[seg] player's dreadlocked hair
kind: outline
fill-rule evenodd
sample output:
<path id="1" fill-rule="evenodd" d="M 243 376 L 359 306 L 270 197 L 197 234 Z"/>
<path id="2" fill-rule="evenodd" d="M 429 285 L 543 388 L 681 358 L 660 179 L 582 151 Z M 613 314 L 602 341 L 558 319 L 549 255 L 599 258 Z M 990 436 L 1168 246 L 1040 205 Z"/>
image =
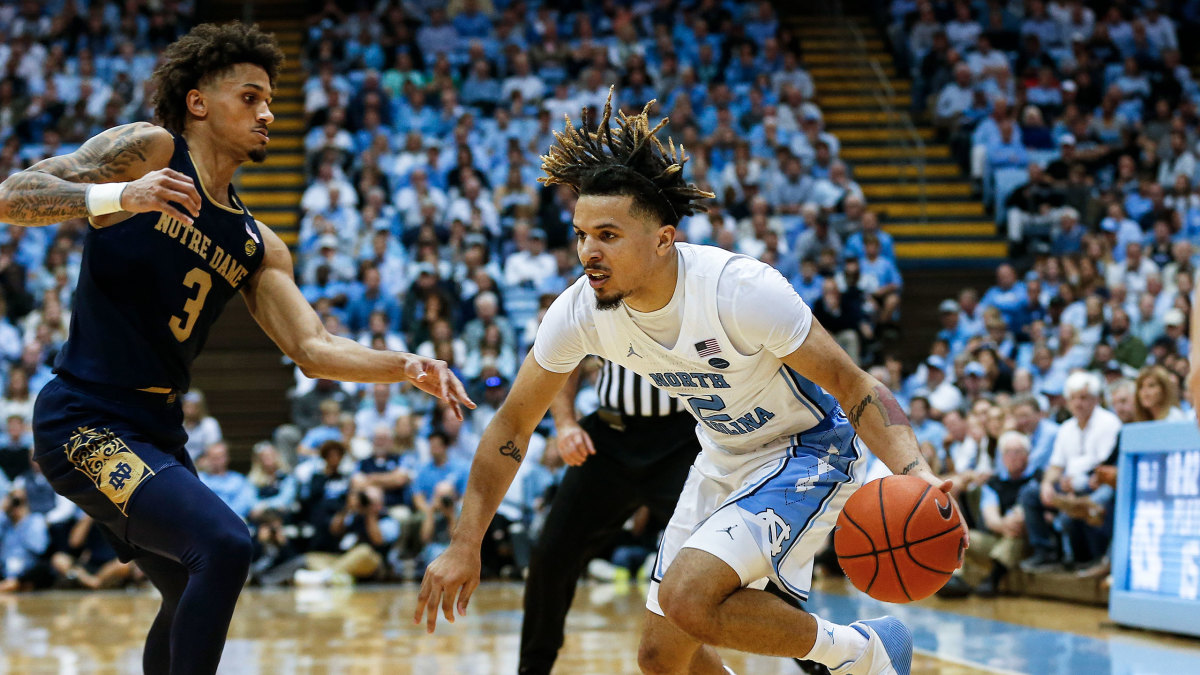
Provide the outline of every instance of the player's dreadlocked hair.
<path id="1" fill-rule="evenodd" d="M 568 116 L 564 132 L 555 132 L 556 143 L 542 159 L 542 168 L 546 175 L 538 180 L 546 185 L 564 184 L 579 194 L 604 195 L 628 195 L 633 197 L 633 206 L 654 215 L 664 224 L 677 225 L 682 217 L 708 209 L 697 200 L 716 196 L 684 181 L 681 170 L 688 159 L 682 145 L 677 148 L 670 138 L 666 147 L 655 136 L 669 121 L 665 117 L 654 127 L 650 128 L 648 114 L 655 101 L 648 102 L 640 114 L 629 116 L 619 110 L 617 127 L 610 125 L 612 114 L 612 89 L 611 87 L 597 131 L 590 131 L 587 108 L 583 108 L 580 128 L 576 128 Z"/>
<path id="2" fill-rule="evenodd" d="M 183 133 L 186 116 L 186 94 L 197 87 L 206 79 L 223 73 L 237 64 L 248 63 L 260 66 L 265 70 L 273 88 L 279 70 L 283 62 L 283 56 L 273 36 L 262 32 L 256 26 L 232 22 L 223 25 L 211 24 L 200 24 L 165 49 L 161 62 L 152 75 L 157 86 L 154 101 L 156 122 L 176 134 Z"/>

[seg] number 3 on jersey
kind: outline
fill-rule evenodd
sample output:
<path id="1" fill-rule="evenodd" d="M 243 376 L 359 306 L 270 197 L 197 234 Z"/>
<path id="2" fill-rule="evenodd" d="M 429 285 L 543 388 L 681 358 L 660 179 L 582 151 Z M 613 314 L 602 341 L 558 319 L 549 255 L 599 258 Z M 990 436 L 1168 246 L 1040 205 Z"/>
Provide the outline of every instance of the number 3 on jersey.
<path id="1" fill-rule="evenodd" d="M 169 322 L 169 326 L 176 339 L 180 342 L 186 341 L 191 334 L 212 285 L 211 274 L 199 268 L 193 268 L 184 278 L 183 285 L 189 288 L 197 288 L 195 297 L 188 300 L 184 303 L 183 309 L 184 317 L 172 316 Z"/>

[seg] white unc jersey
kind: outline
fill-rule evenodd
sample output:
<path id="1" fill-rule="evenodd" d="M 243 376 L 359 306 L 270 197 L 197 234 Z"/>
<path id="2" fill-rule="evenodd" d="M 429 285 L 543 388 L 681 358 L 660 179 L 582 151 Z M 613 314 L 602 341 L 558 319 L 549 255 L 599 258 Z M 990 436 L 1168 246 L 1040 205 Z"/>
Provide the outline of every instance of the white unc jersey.
<path id="1" fill-rule="evenodd" d="M 666 349 L 637 326 L 624 305 L 612 311 L 597 311 L 585 278 L 575 300 L 590 303 L 588 310 L 575 306 L 577 311 L 590 311 L 603 357 L 641 375 L 658 387 L 681 399 L 699 423 L 698 432 L 704 451 L 696 467 L 706 474 L 724 475 L 799 443 L 799 435 L 833 426 L 833 418 L 844 417 L 836 400 L 822 389 L 785 366 L 776 355 L 761 347 L 752 354 L 738 353 L 718 316 L 717 284 L 728 263 L 737 256 L 719 248 L 678 243 L 685 273 L 683 290 L 682 325 L 674 348 Z M 772 307 L 763 306 L 759 310 L 771 313 Z"/>

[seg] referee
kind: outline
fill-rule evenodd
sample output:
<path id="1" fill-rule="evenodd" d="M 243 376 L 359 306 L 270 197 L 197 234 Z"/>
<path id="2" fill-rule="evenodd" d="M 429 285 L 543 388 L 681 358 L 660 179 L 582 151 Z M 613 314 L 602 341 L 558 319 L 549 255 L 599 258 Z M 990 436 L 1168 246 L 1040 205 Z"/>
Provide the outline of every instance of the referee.
<path id="1" fill-rule="evenodd" d="M 577 422 L 574 406 L 580 372 L 577 368 L 550 407 L 557 432 L 558 448 L 568 468 L 554 498 L 543 529 L 533 549 L 525 589 L 519 668 L 520 675 L 549 674 L 563 642 L 564 623 L 579 579 L 587 562 L 611 543 L 635 510 L 644 505 L 663 523 L 670 518 L 690 468 L 700 450 L 695 431 L 696 421 L 678 400 L 657 389 L 641 376 L 605 360 L 596 386 L 600 409 Z"/>

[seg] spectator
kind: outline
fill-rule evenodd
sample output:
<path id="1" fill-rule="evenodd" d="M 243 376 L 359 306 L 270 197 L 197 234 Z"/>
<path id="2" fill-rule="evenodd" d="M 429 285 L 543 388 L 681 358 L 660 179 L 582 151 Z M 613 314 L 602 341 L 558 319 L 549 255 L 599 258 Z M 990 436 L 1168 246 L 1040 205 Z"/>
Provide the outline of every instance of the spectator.
<path id="1" fill-rule="evenodd" d="M 1068 377 L 1063 390 L 1071 416 L 1059 429 L 1050 460 L 1039 486 L 1028 485 L 1021 492 L 1020 500 L 1026 515 L 1026 524 L 1034 554 L 1021 565 L 1028 571 L 1043 570 L 1058 564 L 1062 559 L 1056 533 L 1045 518 L 1045 514 L 1057 512 L 1076 564 L 1085 564 L 1105 553 L 1110 534 L 1083 521 L 1068 517 L 1063 511 L 1070 502 L 1069 497 L 1089 492 L 1088 482 L 1091 471 L 1109 456 L 1116 444 L 1121 422 L 1114 414 L 1098 406 L 1100 384 L 1096 376 L 1078 371 Z"/>
<path id="2" fill-rule="evenodd" d="M 516 250 L 507 257 L 504 268 L 505 282 L 512 287 L 527 284 L 536 287 L 555 274 L 557 267 L 554 257 L 545 250 L 545 234 L 542 230 L 531 228 L 527 223 L 521 222 L 514 227 L 513 238 Z"/>
<path id="3" fill-rule="evenodd" d="M 971 589 L 957 572 L 939 595 L 953 597 L 960 597 L 972 592 L 981 597 L 991 597 L 995 595 L 1002 580 L 1023 559 L 1026 546 L 1026 516 L 1018 498 L 1027 485 L 1038 485 L 1042 473 L 1029 462 L 1030 440 L 1019 431 L 1007 431 L 998 439 L 999 463 L 1003 470 L 987 480 L 980 489 L 979 512 L 982 526 L 972 527 L 970 533 L 972 546 L 968 549 L 968 564 L 987 565 L 987 571 L 983 581 Z"/>
<path id="4" fill-rule="evenodd" d="M 1132 332 L 1128 312 L 1122 307 L 1112 308 L 1111 315 L 1107 328 L 1106 342 L 1113 347 L 1113 358 L 1119 362 L 1136 369 L 1141 367 L 1145 363 L 1148 353 L 1148 347 Z"/>
<path id="5" fill-rule="evenodd" d="M 1009 264 L 1002 264 L 997 268 L 996 277 L 997 283 L 986 292 L 980 302 L 980 307 L 995 307 L 1000 311 L 1009 327 L 1014 330 L 1020 330 L 1019 313 L 1026 299 L 1026 293 L 1022 283 L 1017 281 L 1016 270 Z"/>
<path id="6" fill-rule="evenodd" d="M 810 259 L 815 260 L 823 250 L 831 250 L 838 260 L 842 257 L 843 246 L 841 238 L 837 233 L 830 228 L 828 218 L 823 214 L 819 214 L 812 220 L 807 222 L 808 226 L 797 238 L 793 249 L 797 258 L 801 260 Z"/>
<path id="7" fill-rule="evenodd" d="M 218 496 L 242 519 L 247 519 L 256 501 L 256 490 L 243 474 L 228 469 L 228 448 L 222 440 L 207 447 L 201 458 L 200 465 L 201 470 L 199 476 L 202 482 Z"/>
<path id="8" fill-rule="evenodd" d="M 314 533 L 311 548 L 320 551 L 338 551 L 337 542 L 333 540 L 330 525 L 334 517 L 345 505 L 350 486 L 351 475 L 344 461 L 347 455 L 347 447 L 339 440 L 327 440 L 320 445 L 315 456 L 296 468 L 296 474 L 300 508 L 297 520 L 311 526 Z"/>
<path id="9" fill-rule="evenodd" d="M 925 384 L 923 388 L 931 410 L 931 417 L 938 419 L 950 411 L 958 410 L 963 405 L 963 397 L 961 391 L 946 379 L 947 363 L 941 356 L 932 355 L 925 360 L 926 372 Z"/>
<path id="10" fill-rule="evenodd" d="M 1058 431 L 1059 425 L 1046 417 L 1038 398 L 1030 394 L 1014 398 L 1011 405 L 1011 416 L 1015 430 L 1024 435 L 1029 443 L 1027 465 L 1031 471 L 1041 472 L 1049 463 Z M 1007 464 L 1001 463 L 997 468 L 997 474 L 1002 478 L 1007 479 L 1013 476 L 1007 472 Z"/>
<path id="11" fill-rule="evenodd" d="M 5 476 L 5 483 L 14 480 L 31 469 L 31 460 L 33 444 L 32 434 L 28 429 L 27 422 L 24 416 L 15 412 L 7 414 L 5 435 L 0 446 L 0 472 Z M 4 491 L 0 489 L 0 497 Z"/>
<path id="12" fill-rule="evenodd" d="M 409 504 L 408 491 L 416 468 L 414 456 L 397 454 L 392 431 L 393 425 L 380 424 L 372 428 L 372 455 L 358 462 L 357 473 L 352 481 L 352 486 L 359 487 L 369 486 L 380 489 L 384 507 L 388 509 Z"/>
<path id="13" fill-rule="evenodd" d="M 255 444 L 252 451 L 251 468 L 246 478 L 255 492 L 255 501 L 249 517 L 252 522 L 263 523 L 270 519 L 267 513 L 272 512 L 281 518 L 293 513 L 297 506 L 297 488 L 295 479 L 290 473 L 288 464 L 273 444 L 266 440 Z"/>
<path id="14" fill-rule="evenodd" d="M 223 440 L 222 432 L 219 424 L 215 418 L 208 414 L 204 394 L 198 389 L 193 388 L 184 395 L 182 402 L 183 426 L 188 435 L 185 448 L 193 461 L 198 460 L 208 447 Z"/>
<path id="15" fill-rule="evenodd" d="M 1135 383 L 1134 421 L 1186 421 L 1190 419 L 1179 407 L 1179 391 L 1178 380 L 1161 365 L 1150 365 L 1140 371 Z"/>
<path id="16" fill-rule="evenodd" d="M 930 405 L 926 396 L 918 395 L 911 398 L 909 409 L 909 418 L 912 423 L 913 430 L 919 444 L 929 443 L 935 448 L 941 448 L 946 434 L 946 428 L 939 422 L 930 417 Z"/>
<path id="17" fill-rule="evenodd" d="M 48 586 L 51 580 L 49 570 L 42 558 L 49 544 L 49 538 L 45 520 L 41 514 L 32 513 L 23 488 L 15 487 L 0 499 L 0 560 L 5 561 L 0 573 L 0 594 Z"/>

